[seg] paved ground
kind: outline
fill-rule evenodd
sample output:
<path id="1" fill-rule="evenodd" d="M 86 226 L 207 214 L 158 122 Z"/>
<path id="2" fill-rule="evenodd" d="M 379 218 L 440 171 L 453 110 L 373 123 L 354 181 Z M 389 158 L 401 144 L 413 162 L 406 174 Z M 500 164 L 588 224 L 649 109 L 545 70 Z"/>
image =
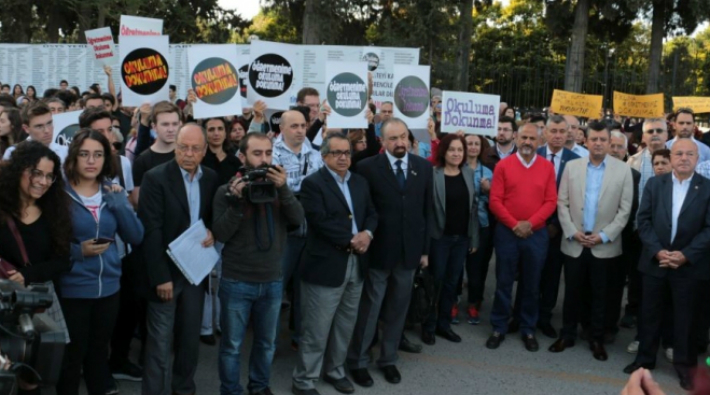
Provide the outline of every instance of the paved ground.
<path id="1" fill-rule="evenodd" d="M 484 345 L 491 329 L 487 322 L 493 297 L 495 279 L 493 266 L 490 273 L 482 315 L 485 320 L 481 325 L 472 326 L 464 322 L 453 328 L 464 340 L 457 345 L 439 337 L 435 346 L 426 346 L 422 354 L 401 354 L 401 361 L 398 366 L 402 374 L 403 382 L 397 385 L 388 384 L 381 373 L 372 364 L 370 370 L 376 384 L 370 388 L 356 387 L 356 393 L 364 395 L 431 394 L 516 394 L 535 395 L 561 394 L 588 395 L 595 394 L 618 394 L 629 377 L 621 371 L 634 358 L 624 350 L 635 334 L 635 330 L 622 329 L 614 345 L 607 346 L 610 360 L 603 362 L 594 360 L 585 342 L 578 342 L 575 347 L 560 354 L 552 354 L 546 350 L 553 341 L 539 333 L 540 351 L 532 353 L 526 351 L 519 336 L 511 335 L 502 344 L 498 350 L 487 350 Z M 275 394 L 290 394 L 292 372 L 297 354 L 290 350 L 288 334 L 284 331 L 280 339 L 280 348 L 272 369 L 272 389 Z M 219 394 L 219 380 L 217 370 L 217 347 L 201 346 L 197 380 L 198 394 Z M 657 365 L 654 376 L 668 394 L 682 394 L 671 365 L 659 354 Z M 124 395 L 140 394 L 140 383 L 120 382 L 120 392 Z M 250 339 L 246 344 L 241 375 L 244 386 L 246 382 L 247 356 L 250 345 Z M 324 395 L 338 394 L 329 384 L 321 382 L 317 388 Z M 557 328 L 561 327 L 561 300 L 555 312 L 554 323 Z M 419 331 L 408 331 L 408 339 L 420 342 Z"/>

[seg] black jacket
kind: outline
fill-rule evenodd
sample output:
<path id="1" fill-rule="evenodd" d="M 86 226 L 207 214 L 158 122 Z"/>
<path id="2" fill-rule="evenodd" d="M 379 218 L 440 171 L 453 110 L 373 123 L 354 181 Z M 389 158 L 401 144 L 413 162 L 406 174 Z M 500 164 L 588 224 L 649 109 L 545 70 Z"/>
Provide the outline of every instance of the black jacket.
<path id="1" fill-rule="evenodd" d="M 327 167 L 323 166 L 320 170 L 305 178 L 302 184 L 300 197 L 308 225 L 307 240 L 301 263 L 301 274 L 303 281 L 321 286 L 340 287 L 344 282 L 350 253 L 346 251 L 353 237 L 352 228 L 352 213 L 342 192 Z M 370 190 L 366 180 L 358 174 L 352 173 L 348 182 L 358 233 L 367 229 L 374 234 L 377 228 L 378 216 L 370 195 Z M 367 254 L 358 255 L 359 268 L 363 277 L 367 266 Z"/>
<path id="2" fill-rule="evenodd" d="M 383 153 L 361 161 L 357 167 L 357 172 L 367 180 L 378 217 L 378 225 L 369 252 L 369 268 L 389 270 L 402 263 L 405 269 L 414 269 L 419 265 L 422 255 L 429 255 L 430 236 L 429 232 L 433 206 L 433 169 L 431 164 L 424 159 L 408 153 L 408 166 L 404 191 L 400 188 L 387 156 Z"/>

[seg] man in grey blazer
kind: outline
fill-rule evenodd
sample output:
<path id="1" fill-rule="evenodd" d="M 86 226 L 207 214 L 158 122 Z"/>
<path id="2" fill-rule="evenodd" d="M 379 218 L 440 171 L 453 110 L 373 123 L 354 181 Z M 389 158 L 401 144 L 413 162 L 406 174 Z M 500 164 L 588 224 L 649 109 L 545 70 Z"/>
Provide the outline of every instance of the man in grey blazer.
<path id="1" fill-rule="evenodd" d="M 633 180 L 630 168 L 623 162 L 608 155 L 611 135 L 605 124 L 598 122 L 590 122 L 587 139 L 590 155 L 568 163 L 561 180 L 558 197 L 558 216 L 563 235 L 561 249 L 566 258 L 565 265 L 565 295 L 563 311 L 563 328 L 559 338 L 548 350 L 552 352 L 561 352 L 575 344 L 583 286 L 588 280 L 592 285 L 592 297 L 590 348 L 595 359 L 605 361 L 608 357 L 603 345 L 607 283 L 607 273 L 622 251 L 621 234 L 629 218 L 633 201 Z"/>

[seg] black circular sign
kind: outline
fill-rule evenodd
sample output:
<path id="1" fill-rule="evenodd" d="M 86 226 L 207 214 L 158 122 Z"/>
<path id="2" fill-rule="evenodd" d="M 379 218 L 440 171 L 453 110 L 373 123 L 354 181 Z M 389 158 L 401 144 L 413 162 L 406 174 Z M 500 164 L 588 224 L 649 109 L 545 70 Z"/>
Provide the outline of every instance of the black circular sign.
<path id="1" fill-rule="evenodd" d="M 362 60 L 367 62 L 368 64 L 368 69 L 369 71 L 373 71 L 377 69 L 379 65 L 380 60 L 378 55 L 376 53 L 370 52 L 363 55 Z"/>
<path id="2" fill-rule="evenodd" d="M 234 97 L 238 90 L 238 75 L 235 67 L 225 59 L 217 57 L 202 60 L 195 68 L 191 77 L 192 87 L 196 94 L 197 98 L 207 103 L 215 105 L 226 103 Z"/>
<path id="3" fill-rule="evenodd" d="M 71 143 L 75 135 L 80 129 L 79 124 L 73 124 L 68 126 L 67 126 L 60 131 L 57 135 L 55 142 L 60 145 L 69 146 Z"/>
<path id="4" fill-rule="evenodd" d="M 272 98 L 280 96 L 290 89 L 293 79 L 293 70 L 291 64 L 283 57 L 277 54 L 264 54 L 255 59 L 250 66 L 249 71 L 249 76 L 250 88 L 255 90 L 261 97 Z"/>
<path id="5" fill-rule="evenodd" d="M 121 75 L 126 86 L 132 91 L 141 95 L 150 95 L 156 93 L 162 89 L 168 81 L 169 73 L 168 63 L 161 53 L 151 48 L 140 48 L 131 52 L 125 57 L 121 66 Z"/>
<path id="6" fill-rule="evenodd" d="M 271 131 L 272 131 L 277 134 L 281 133 L 280 132 L 280 125 L 282 117 L 284 111 L 280 111 L 272 114 L 269 120 Z"/>
<path id="7" fill-rule="evenodd" d="M 239 75 L 240 93 L 241 97 L 246 98 L 247 98 L 247 85 L 248 77 L 249 65 L 247 64 L 248 65 L 243 65 L 239 70 Z"/>
<path id="8" fill-rule="evenodd" d="M 327 85 L 327 99 L 331 106 L 333 111 L 343 116 L 350 117 L 360 114 L 367 104 L 367 85 L 360 77 L 353 73 L 347 72 L 336 75 Z"/>
<path id="9" fill-rule="evenodd" d="M 412 118 L 417 118 L 429 110 L 429 91 L 426 84 L 418 76 L 408 76 L 401 80 L 397 85 L 394 92 L 395 100 L 395 104 L 400 112 L 407 117 Z"/>

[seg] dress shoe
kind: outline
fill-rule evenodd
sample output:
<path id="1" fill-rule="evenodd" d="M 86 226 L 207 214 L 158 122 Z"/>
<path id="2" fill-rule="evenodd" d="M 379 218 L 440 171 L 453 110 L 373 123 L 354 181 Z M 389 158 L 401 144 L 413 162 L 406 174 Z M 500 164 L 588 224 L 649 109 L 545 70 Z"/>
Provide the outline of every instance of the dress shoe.
<path id="1" fill-rule="evenodd" d="M 299 389 L 292 385 L 292 393 L 295 395 L 320 395 L 320 394 L 315 388 L 309 389 Z"/>
<path id="2" fill-rule="evenodd" d="M 211 335 L 201 335 L 200 337 L 200 341 L 204 344 L 211 346 L 217 345 L 216 344 L 216 339 L 214 335 L 210 334 Z"/>
<path id="3" fill-rule="evenodd" d="M 500 345 L 501 342 L 505 339 L 505 335 L 501 334 L 497 332 L 493 332 L 493 333 L 488 339 L 486 343 L 486 347 L 489 349 L 497 349 Z"/>
<path id="4" fill-rule="evenodd" d="M 569 348 L 574 347 L 575 343 L 575 341 L 570 339 L 564 338 L 560 338 L 552 344 L 548 349 L 548 351 L 555 353 L 563 352 L 565 349 Z"/>
<path id="5" fill-rule="evenodd" d="M 641 364 L 634 361 L 634 362 L 626 366 L 623 370 L 623 372 L 627 374 L 631 374 L 637 370 L 641 368 L 648 369 L 646 370 L 651 370 L 655 369 L 655 364 Z"/>
<path id="6" fill-rule="evenodd" d="M 515 333 L 519 331 L 520 323 L 517 319 L 513 319 L 509 321 L 508 325 L 508 329 L 507 333 L 512 334 L 510 333 Z"/>
<path id="7" fill-rule="evenodd" d="M 621 320 L 619 324 L 620 327 L 632 329 L 636 327 L 637 323 L 637 319 L 636 316 L 630 315 L 625 315 Z"/>
<path id="8" fill-rule="evenodd" d="M 436 331 L 436 335 L 437 335 L 455 343 L 458 343 L 462 341 L 461 337 L 457 334 L 450 328 L 448 330 L 438 329 Z"/>
<path id="9" fill-rule="evenodd" d="M 596 341 L 591 341 L 589 344 L 591 350 L 594 358 L 600 361 L 606 361 L 608 358 L 608 356 L 603 344 L 603 343 Z"/>
<path id="10" fill-rule="evenodd" d="M 427 345 L 434 345 L 436 340 L 433 332 L 428 332 L 430 331 L 423 330 L 421 336 L 422 342 Z"/>
<path id="11" fill-rule="evenodd" d="M 544 335 L 551 338 L 556 339 L 558 336 L 557 332 L 554 328 L 550 323 L 545 323 L 541 324 L 539 322 L 537 326 L 543 334 Z"/>
<path id="12" fill-rule="evenodd" d="M 385 377 L 386 381 L 390 382 L 388 383 L 396 384 L 401 382 L 401 377 L 400 373 L 396 367 L 397 366 L 391 365 L 386 365 L 388 366 L 384 366 L 380 367 L 380 369 L 383 373 Z"/>
<path id="13" fill-rule="evenodd" d="M 335 379 L 325 375 L 324 377 L 324 381 L 332 385 L 338 392 L 346 394 L 352 394 L 355 390 L 353 384 L 345 377 L 339 379 Z"/>
<path id="14" fill-rule="evenodd" d="M 691 377 L 689 376 L 682 376 L 679 381 L 680 385 L 684 390 L 688 391 L 692 391 L 694 387 L 693 388 L 693 383 Z"/>
<path id="15" fill-rule="evenodd" d="M 526 349 L 527 350 L 531 352 L 537 352 L 539 349 L 539 345 L 534 335 L 533 334 L 529 334 L 527 335 L 523 335 L 522 338 L 523 341 Z"/>
<path id="16" fill-rule="evenodd" d="M 367 369 L 365 368 L 360 368 L 358 369 L 351 369 L 350 372 L 354 382 L 360 386 L 365 387 L 369 387 L 373 386 L 374 382 Z"/>
<path id="17" fill-rule="evenodd" d="M 422 351 L 422 345 L 413 343 L 411 342 L 403 335 L 400 342 L 398 349 L 401 351 L 409 353 L 421 353 Z"/>
<path id="18" fill-rule="evenodd" d="M 250 392 L 250 395 L 274 395 L 272 391 L 271 391 L 269 387 L 267 387 L 258 392 Z"/>

